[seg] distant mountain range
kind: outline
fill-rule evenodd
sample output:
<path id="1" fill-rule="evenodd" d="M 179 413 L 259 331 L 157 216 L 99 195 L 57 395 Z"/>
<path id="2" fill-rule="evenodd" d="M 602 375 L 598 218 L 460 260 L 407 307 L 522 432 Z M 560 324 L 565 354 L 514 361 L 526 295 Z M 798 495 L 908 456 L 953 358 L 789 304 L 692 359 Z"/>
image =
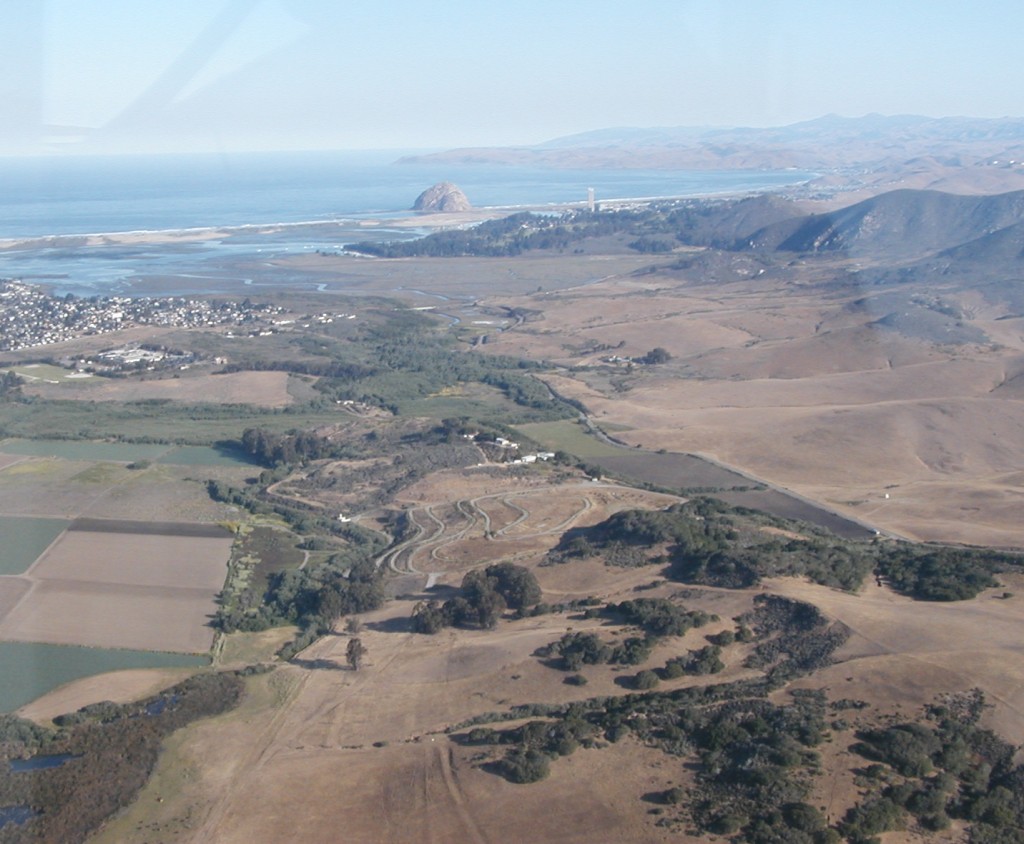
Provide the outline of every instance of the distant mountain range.
<path id="1" fill-rule="evenodd" d="M 987 119 L 960 117 L 933 118 L 913 115 L 886 116 L 874 114 L 853 119 L 834 115 L 781 127 L 757 128 L 674 127 L 662 128 L 609 128 L 553 139 L 533 146 L 459 149 L 401 160 L 408 161 L 461 164 L 498 163 L 543 167 L 686 169 L 804 169 L 822 173 L 807 195 L 820 197 L 857 190 L 879 191 L 898 187 L 928 188 L 967 192 L 995 193 L 1024 186 L 1024 118 Z"/>

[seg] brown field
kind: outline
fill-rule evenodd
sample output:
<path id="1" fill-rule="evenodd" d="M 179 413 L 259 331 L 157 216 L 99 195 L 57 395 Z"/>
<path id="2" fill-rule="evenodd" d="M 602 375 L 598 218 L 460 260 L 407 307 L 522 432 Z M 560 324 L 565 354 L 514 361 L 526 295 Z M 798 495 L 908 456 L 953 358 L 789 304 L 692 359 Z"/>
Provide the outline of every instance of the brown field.
<path id="1" fill-rule="evenodd" d="M 144 698 L 180 681 L 195 673 L 195 668 L 164 669 L 127 670 L 86 677 L 61 686 L 18 710 L 18 716 L 44 723 L 62 714 L 73 712 L 86 704 L 102 700 L 107 700 L 118 703 L 127 703 Z"/>
<path id="2" fill-rule="evenodd" d="M 26 459 L 25 457 L 17 455 L 0 454 L 0 470 L 2 470 Z"/>
<path id="3" fill-rule="evenodd" d="M 154 535 L 73 530 L 65 532 L 17 582 L 28 585 L 18 601 L 9 604 L 0 620 L 0 639 L 161 651 L 202 652 L 210 649 L 213 633 L 207 622 L 216 608 L 213 597 L 223 585 L 232 539 L 226 532 L 223 538 Z"/>
<path id="4" fill-rule="evenodd" d="M 330 667 L 344 662 L 345 637 L 329 637 L 303 654 L 303 661 L 323 668 L 284 667 L 270 678 L 280 684 L 276 694 L 254 707 L 188 731 L 132 809 L 108 828 L 99 841 L 140 842 L 175 833 L 186 841 L 289 840 L 296 835 L 310 841 L 383 842 L 400 841 L 446 842 L 455 840 L 499 842 L 624 840 L 650 842 L 679 840 L 656 828 L 641 795 L 685 781 L 686 772 L 662 754 L 629 742 L 599 751 L 582 751 L 556 764 L 557 770 L 546 782 L 524 787 L 511 785 L 475 765 L 472 749 L 459 747 L 438 732 L 451 722 L 525 700 L 565 700 L 616 691 L 612 671 L 599 671 L 583 692 L 561 684 L 561 673 L 540 665 L 529 653 L 564 631 L 564 618 L 524 621 L 492 633 L 452 632 L 429 638 L 392 630 L 390 620 L 408 613 L 408 603 L 371 616 L 363 640 L 369 649 L 367 666 L 358 673 Z M 178 783 L 168 799 L 174 766 L 190 771 L 189 782 Z M 269 692 L 255 688 L 248 704 Z"/>
<path id="5" fill-rule="evenodd" d="M 858 696 L 881 708 L 902 707 L 909 716 L 917 712 L 924 701 L 930 701 L 942 692 L 959 692 L 980 686 L 994 708 L 987 714 L 988 723 L 1013 744 L 1024 744 L 1024 644 L 1020 636 L 1024 597 L 1001 598 L 1003 588 L 989 590 L 973 600 L 949 603 L 918 602 L 871 583 L 855 595 L 789 579 L 780 579 L 765 583 L 768 590 L 812 603 L 849 626 L 854 633 L 839 653 L 840 663 L 799 681 L 798 685 L 830 688 L 832 695 L 843 696 L 852 685 Z M 1008 586 L 1024 586 L 1022 576 L 1003 576 Z"/>
<path id="6" fill-rule="evenodd" d="M 271 407 L 283 407 L 295 401 L 288 391 L 289 374 L 284 372 L 238 372 L 218 375 L 211 374 L 177 377 L 137 379 L 133 378 L 118 379 L 92 378 L 86 383 L 34 384 L 24 387 L 25 394 L 54 399 L 75 399 L 91 401 L 134 401 L 164 399 L 186 402 L 240 403 Z"/>
<path id="7" fill-rule="evenodd" d="M 85 583 L 73 581 L 42 581 L 0 621 L 0 639 L 111 648 L 198 653 L 209 650 L 214 632 L 207 624 L 216 608 L 213 594 L 209 590 L 165 587 L 160 589 L 122 585 Z"/>
<path id="8" fill-rule="evenodd" d="M 233 539 L 225 530 L 220 537 L 199 537 L 117 532 L 68 530 L 28 572 L 30 576 L 42 579 L 152 587 L 182 588 L 215 591 L 223 585 L 225 572 L 224 567 Z"/>
<path id="9" fill-rule="evenodd" d="M 4 617 L 18 604 L 31 588 L 30 580 L 20 576 L 2 576 L 0 580 L 0 620 Z"/>
<path id="10" fill-rule="evenodd" d="M 594 596 L 616 601 L 637 595 L 668 596 L 680 585 L 663 582 L 658 566 L 634 569 L 608 568 L 598 558 L 547 567 L 535 567 L 568 524 L 594 524 L 622 507 L 662 507 L 676 498 L 550 472 L 523 474 L 482 470 L 435 472 L 406 491 L 403 500 L 420 532 L 386 559 L 414 593 L 364 617 L 365 666 L 356 673 L 345 666 L 346 635 L 328 635 L 272 674 L 251 678 L 247 698 L 236 712 L 193 726 L 172 738 L 154 777 L 135 804 L 107 827 L 96 842 L 302 840 L 383 844 L 390 841 L 479 842 L 699 841 L 681 827 L 661 828 L 642 795 L 689 782 L 693 774 L 677 759 L 629 740 L 597 750 L 583 750 L 554 762 L 548 779 L 530 786 L 515 786 L 487 771 L 477 748 L 459 746 L 443 731 L 474 716 L 529 702 L 555 703 L 625 692 L 615 679 L 705 644 L 705 635 L 730 627 L 761 590 L 693 589 L 685 604 L 720 616 L 720 622 L 659 644 L 642 667 L 587 666 L 585 688 L 567 685 L 532 653 L 570 629 L 595 629 L 614 641 L 623 631 L 600 620 L 556 614 L 503 622 L 493 631 L 446 630 L 433 637 L 412 634 L 407 621 L 425 583 L 456 584 L 468 568 L 507 558 L 533 567 L 549 602 Z M 994 704 L 987 721 L 1013 741 L 1024 739 L 1024 682 L 1019 635 L 1022 598 L 998 599 L 991 590 L 974 601 L 940 605 L 914 602 L 874 586 L 855 596 L 792 580 L 777 580 L 763 588 L 812 602 L 854 631 L 837 664 L 797 683 L 872 704 L 851 718 L 918 717 L 921 705 L 939 693 L 981 686 Z M 816 784 L 815 802 L 836 819 L 858 798 L 853 773 L 864 761 L 848 749 L 855 740 L 852 729 L 837 732 L 823 750 L 830 772 Z M 749 645 L 727 647 L 722 674 L 662 682 L 661 689 L 738 679 L 752 672 L 742 664 Z M 238 646 L 264 648 L 259 637 Z"/>
<path id="11" fill-rule="evenodd" d="M 482 351 L 549 357 L 565 365 L 597 364 L 610 353 L 589 351 L 597 342 L 615 348 L 614 354 L 637 356 L 658 345 L 670 351 L 674 360 L 659 367 L 637 367 L 629 374 L 624 364 L 548 379 L 561 393 L 584 401 L 596 423 L 625 426 L 618 438 L 645 448 L 703 454 L 818 501 L 846 515 L 908 537 L 985 544 L 1024 546 L 1024 529 L 1017 515 L 1024 504 L 1024 441 L 1020 431 L 1024 336 L 1018 323 L 972 293 L 947 293 L 966 313 L 965 324 L 988 333 L 993 345 L 953 345 L 904 335 L 874 323 L 891 305 L 872 310 L 870 291 L 838 289 L 828 279 L 703 282 L 654 273 L 637 278 L 623 277 L 540 296 L 494 298 L 493 302 L 543 311 L 495 337 Z"/>
<path id="12" fill-rule="evenodd" d="M 469 751 L 450 742 L 439 732 L 454 722 L 517 702 L 575 699 L 622 692 L 614 682 L 619 672 L 608 666 L 594 667 L 585 690 L 563 684 L 561 673 L 541 664 L 531 653 L 577 623 L 557 614 L 505 624 L 497 631 L 446 631 L 432 638 L 406 632 L 412 602 L 400 599 L 366 618 L 362 637 L 370 652 L 362 672 L 344 671 L 346 636 L 328 636 L 303 653 L 297 663 L 251 681 L 250 696 L 238 712 L 191 730 L 176 740 L 143 797 L 98 840 L 133 842 L 148 840 L 233 841 L 301 836 L 312 841 L 383 842 L 401 840 L 434 841 L 594 840 L 597 829 L 617 840 L 668 841 L 639 796 L 680 782 L 687 774 L 661 754 L 627 743 L 603 752 L 583 752 L 559 764 L 558 774 L 539 786 L 515 787 L 478 767 Z M 558 539 L 557 525 L 570 519 L 592 523 L 625 506 L 663 506 L 676 498 L 611 485 L 569 480 L 554 486 L 536 477 L 518 478 L 470 473 L 466 484 L 458 485 L 458 472 L 442 472 L 425 479 L 407 492 L 421 514 L 434 511 L 441 522 L 437 537 L 427 532 L 411 557 L 415 565 L 457 583 L 467 565 L 459 549 L 476 548 L 475 566 L 500 559 L 536 559 Z M 595 593 L 625 597 L 659 576 L 651 569 L 610 569 L 595 561 L 535 570 L 551 599 L 580 598 Z M 726 620 L 656 649 L 651 665 L 703 642 L 702 635 L 728 625 L 728 614 L 749 607 L 750 595 L 708 593 L 705 601 Z M 508 513 L 509 502 L 527 513 L 517 536 L 483 541 L 484 513 Z M 509 827 L 508 818 L 526 806 L 530 808 L 523 826 Z M 734 658 L 724 677 L 742 676 L 746 670 Z M 457 488 L 463 506 L 448 504 L 442 498 Z M 297 775 L 306 784 L 300 797 L 289 785 Z M 179 769 L 190 771 L 187 782 L 174 774 Z M 600 628 L 600 619 L 581 624 Z"/>

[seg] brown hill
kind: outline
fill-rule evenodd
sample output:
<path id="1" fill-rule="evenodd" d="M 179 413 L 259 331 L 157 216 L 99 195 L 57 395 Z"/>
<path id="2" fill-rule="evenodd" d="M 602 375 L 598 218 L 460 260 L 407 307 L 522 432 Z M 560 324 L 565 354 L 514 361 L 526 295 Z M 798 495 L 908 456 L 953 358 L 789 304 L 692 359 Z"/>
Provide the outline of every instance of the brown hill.
<path id="1" fill-rule="evenodd" d="M 748 238 L 742 247 L 808 253 L 841 253 L 864 259 L 895 261 L 920 258 L 976 240 L 1024 221 L 1024 190 L 992 196 L 965 196 L 932 191 L 898 190 L 882 194 L 836 211 L 789 220 L 770 225 Z"/>

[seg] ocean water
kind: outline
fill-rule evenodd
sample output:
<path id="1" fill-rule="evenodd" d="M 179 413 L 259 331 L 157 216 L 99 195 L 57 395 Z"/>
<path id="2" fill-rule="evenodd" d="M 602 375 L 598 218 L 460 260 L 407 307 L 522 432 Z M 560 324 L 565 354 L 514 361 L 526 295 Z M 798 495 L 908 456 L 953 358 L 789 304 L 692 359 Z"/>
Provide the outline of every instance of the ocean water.
<path id="1" fill-rule="evenodd" d="M 306 153 L 0 159 L 0 240 L 68 235 L 343 220 L 344 224 L 328 242 L 311 242 L 308 232 L 274 239 L 276 252 L 339 248 L 346 241 L 411 237 L 417 232 L 365 226 L 369 222 L 404 215 L 422 190 L 439 181 L 453 181 L 477 207 L 532 206 L 586 201 L 588 188 L 594 188 L 597 200 L 730 194 L 777 189 L 804 181 L 814 174 L 796 171 L 688 171 L 547 169 L 486 165 L 396 164 L 399 153 L 389 152 Z M 197 275 L 204 290 L 211 275 L 209 260 L 214 254 L 223 259 L 255 248 L 238 237 L 172 247 L 83 247 L 65 243 L 0 251 L 0 277 L 16 277 L 48 283 L 58 292 L 97 293 L 127 289 L 126 281 L 141 274 Z"/>
<path id="2" fill-rule="evenodd" d="M 797 171 L 721 171 L 565 170 L 486 165 L 396 164 L 396 152 L 276 154 L 33 158 L 0 160 L 0 238 L 291 222 L 390 215 L 409 209 L 419 192 L 442 179 L 458 184 L 477 207 L 551 204 L 585 200 L 589 186 L 594 188 L 598 200 L 635 197 L 687 196 L 771 189 L 805 180 L 812 175 Z"/>

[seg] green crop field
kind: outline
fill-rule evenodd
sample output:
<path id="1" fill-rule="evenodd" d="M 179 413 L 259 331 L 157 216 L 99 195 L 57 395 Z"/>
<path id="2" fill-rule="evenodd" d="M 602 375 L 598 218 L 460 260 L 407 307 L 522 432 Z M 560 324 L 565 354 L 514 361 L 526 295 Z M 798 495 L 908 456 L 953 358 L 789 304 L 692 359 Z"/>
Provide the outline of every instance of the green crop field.
<path id="1" fill-rule="evenodd" d="M 84 377 L 73 370 L 48 364 L 34 363 L 36 364 L 23 364 L 10 367 L 8 371 L 12 371 L 28 381 L 40 380 L 55 383 L 68 381 L 84 383 L 94 379 L 90 377 Z"/>
<path id="2" fill-rule="evenodd" d="M 0 451 L 9 454 L 43 457 L 58 457 L 66 460 L 130 462 L 156 459 L 168 451 L 169 446 L 162 444 L 151 445 L 63 440 L 44 440 L 8 439 L 0 443 Z"/>
<path id="3" fill-rule="evenodd" d="M 13 438 L 32 439 L 55 439 L 73 434 L 75 441 L 102 440 L 115 436 L 125 440 L 205 445 L 224 440 L 238 440 L 245 428 L 260 427 L 275 432 L 334 423 L 341 418 L 341 411 L 292 406 L 284 410 L 260 408 L 248 405 L 191 404 L 155 401 L 125 402 L 88 402 L 65 400 L 49 400 L 30 403 L 11 402 L 0 404 L 0 431 Z M 140 457 L 108 458 L 125 460 L 146 459 L 144 452 Z M 157 451 L 157 456 L 167 450 L 165 446 Z M 6 444 L 0 444 L 0 451 L 7 451 Z"/>
<path id="4" fill-rule="evenodd" d="M 587 432 L 585 428 L 574 420 L 559 420 L 559 421 L 524 424 L 515 427 L 519 431 L 553 451 L 563 451 L 583 459 L 616 456 L 623 454 L 623 449 L 603 442 L 593 435 Z"/>
<path id="5" fill-rule="evenodd" d="M 206 657 L 190 655 L 15 642 L 0 642 L 0 675 L 5 679 L 0 685 L 0 711 L 9 712 L 64 684 L 81 678 L 111 671 L 146 668 L 201 667 L 210 663 Z"/>
<path id="6" fill-rule="evenodd" d="M 62 519 L 55 519 L 0 516 L 0 575 L 16 575 L 24 573 L 39 556 L 68 526 L 69 522 Z"/>

